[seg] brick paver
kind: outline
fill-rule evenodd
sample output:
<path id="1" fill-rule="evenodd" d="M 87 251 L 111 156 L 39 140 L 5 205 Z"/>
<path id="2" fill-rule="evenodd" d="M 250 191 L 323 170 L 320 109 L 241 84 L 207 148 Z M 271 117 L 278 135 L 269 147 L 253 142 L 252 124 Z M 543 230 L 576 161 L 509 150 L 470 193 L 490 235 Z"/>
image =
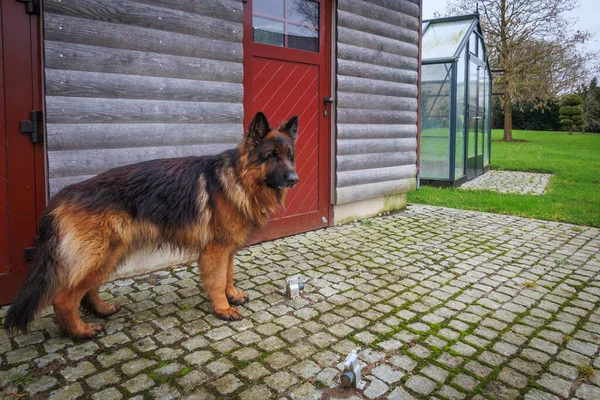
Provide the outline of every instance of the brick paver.
<path id="1" fill-rule="evenodd" d="M 120 301 L 124 308 L 105 322 L 106 332 L 90 342 L 75 343 L 61 336 L 48 310 L 34 324 L 30 334 L 10 337 L 0 329 L 0 397 L 28 393 L 35 398 L 193 398 L 345 398 L 534 399 L 570 398 L 597 399 L 600 394 L 600 309 L 600 229 L 506 216 L 424 206 L 409 206 L 406 212 L 278 240 L 247 248 L 237 255 L 236 284 L 249 293 L 251 301 L 240 309 L 246 319 L 234 323 L 217 320 L 200 288 L 197 267 L 181 266 L 147 276 L 107 284 L 101 297 Z M 362 390 L 339 389 L 340 368 L 347 354 L 359 345 L 365 385 Z M 306 290 L 298 300 L 284 298 L 284 277 L 299 273 L 307 279 Z"/>
<path id="2" fill-rule="evenodd" d="M 535 173 L 515 171 L 506 171 L 492 170 L 461 185 L 459 189 L 472 190 L 490 190 L 505 193 L 509 193 L 531 195 L 540 195 L 544 193 L 548 184 L 552 174 Z"/>

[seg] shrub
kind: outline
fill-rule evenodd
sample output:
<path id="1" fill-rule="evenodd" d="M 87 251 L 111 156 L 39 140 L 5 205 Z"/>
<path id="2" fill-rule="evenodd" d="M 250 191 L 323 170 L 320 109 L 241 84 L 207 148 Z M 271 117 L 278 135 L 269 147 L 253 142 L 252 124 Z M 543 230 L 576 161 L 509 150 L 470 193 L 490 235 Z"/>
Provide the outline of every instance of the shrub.
<path id="1" fill-rule="evenodd" d="M 559 110 L 560 116 L 559 115 L 560 124 L 565 127 L 569 129 L 569 135 L 572 135 L 573 127 L 582 125 L 584 121 L 583 116 L 583 110 L 581 106 L 582 100 L 580 96 L 576 94 L 568 94 L 561 97 L 561 106 Z"/>

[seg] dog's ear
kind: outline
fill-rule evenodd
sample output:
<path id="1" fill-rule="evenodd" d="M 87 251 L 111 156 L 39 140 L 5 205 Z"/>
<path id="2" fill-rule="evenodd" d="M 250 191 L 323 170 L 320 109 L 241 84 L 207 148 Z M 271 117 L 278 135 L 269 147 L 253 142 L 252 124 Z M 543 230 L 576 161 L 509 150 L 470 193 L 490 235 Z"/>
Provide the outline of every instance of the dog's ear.
<path id="1" fill-rule="evenodd" d="M 280 132 L 285 133 L 291 138 L 295 141 L 297 139 L 298 123 L 298 117 L 296 116 L 292 116 L 288 121 L 281 123 L 281 124 L 278 129 Z"/>
<path id="2" fill-rule="evenodd" d="M 271 129 L 269 125 L 268 121 L 266 117 L 263 113 L 259 111 L 254 117 L 248 128 L 247 139 L 252 144 L 256 145 L 262 141 L 267 134 Z"/>

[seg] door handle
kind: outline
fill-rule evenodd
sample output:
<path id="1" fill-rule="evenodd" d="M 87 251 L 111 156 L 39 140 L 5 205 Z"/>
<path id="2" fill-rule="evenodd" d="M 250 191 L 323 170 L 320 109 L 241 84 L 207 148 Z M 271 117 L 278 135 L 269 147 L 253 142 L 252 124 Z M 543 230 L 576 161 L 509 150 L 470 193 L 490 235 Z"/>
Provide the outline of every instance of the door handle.
<path id="1" fill-rule="evenodd" d="M 323 101 L 325 105 L 334 103 L 335 99 L 334 98 L 325 96 L 323 99 Z"/>

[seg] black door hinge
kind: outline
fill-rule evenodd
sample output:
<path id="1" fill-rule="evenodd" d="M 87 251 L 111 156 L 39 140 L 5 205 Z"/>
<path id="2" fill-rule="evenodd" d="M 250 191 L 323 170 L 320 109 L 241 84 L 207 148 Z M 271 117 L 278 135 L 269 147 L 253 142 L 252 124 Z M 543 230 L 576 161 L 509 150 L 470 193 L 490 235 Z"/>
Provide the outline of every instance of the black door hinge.
<path id="1" fill-rule="evenodd" d="M 35 255 L 36 250 L 38 245 L 39 240 L 39 236 L 36 236 L 35 239 L 35 246 L 33 247 L 29 247 L 24 249 L 24 252 L 26 261 L 32 261 Z"/>
<path id="2" fill-rule="evenodd" d="M 43 132 L 40 128 L 40 126 L 43 122 L 43 111 L 30 111 L 30 120 L 20 121 L 20 133 L 28 133 L 31 135 L 31 139 L 33 143 L 43 143 Z"/>
<path id="3" fill-rule="evenodd" d="M 36 0 L 17 0 L 17 2 L 20 2 L 25 4 L 25 9 L 27 14 L 30 15 L 40 15 L 40 6 Z"/>

